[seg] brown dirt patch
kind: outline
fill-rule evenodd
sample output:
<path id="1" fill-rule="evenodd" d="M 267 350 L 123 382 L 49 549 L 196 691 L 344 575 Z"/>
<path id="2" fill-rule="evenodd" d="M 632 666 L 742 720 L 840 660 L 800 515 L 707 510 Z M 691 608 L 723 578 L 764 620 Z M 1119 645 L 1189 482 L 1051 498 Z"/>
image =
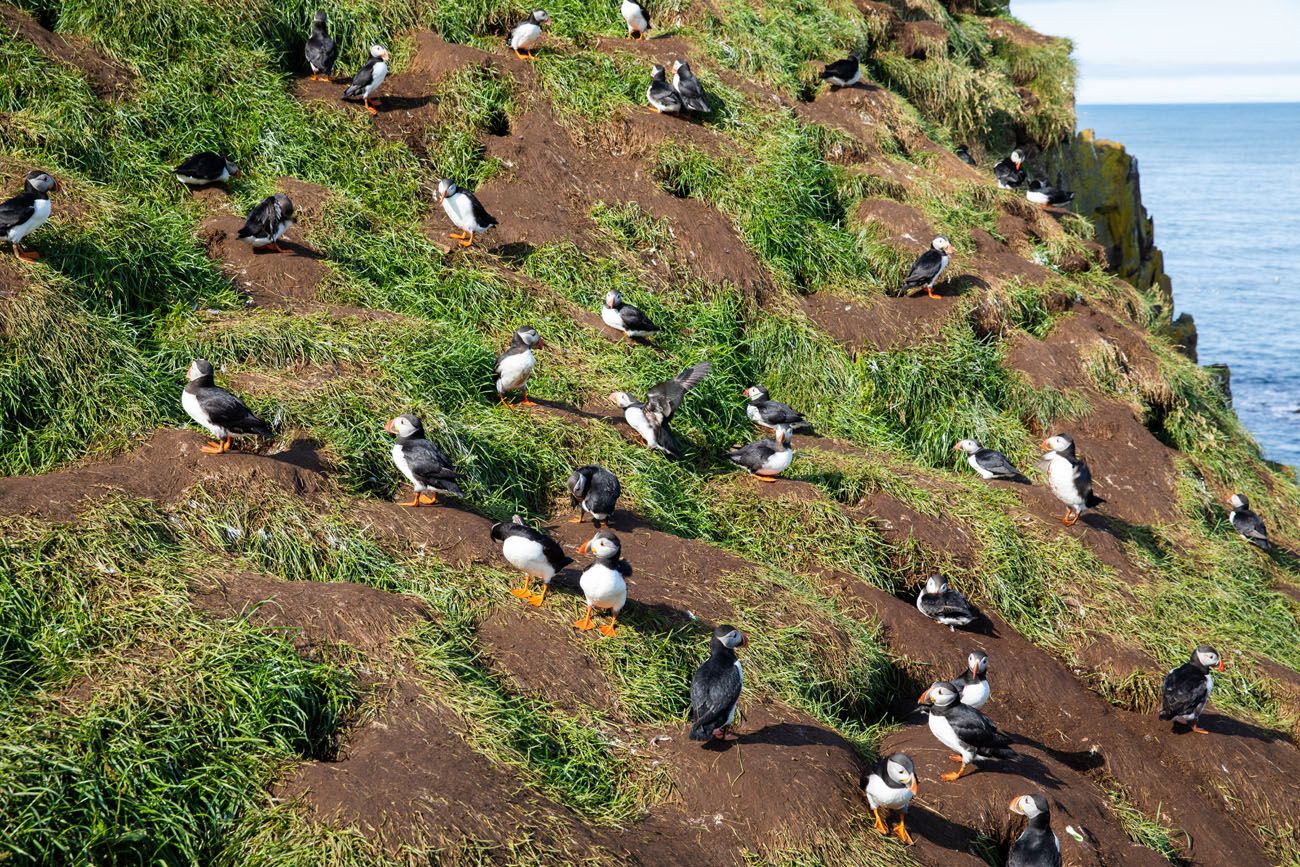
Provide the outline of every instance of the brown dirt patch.
<path id="1" fill-rule="evenodd" d="M 316 305 L 316 290 L 329 274 L 323 255 L 299 241 L 282 239 L 280 244 L 287 252 L 280 253 L 255 249 L 238 238 L 237 234 L 244 224 L 244 219 L 236 216 L 221 215 L 208 218 L 199 226 L 198 237 L 212 258 L 222 263 L 224 272 L 259 306 L 299 311 L 303 304 Z M 300 234 L 291 229 L 289 235 Z"/>
<path id="2" fill-rule="evenodd" d="M 989 36 L 994 39 L 1006 39 L 1019 45 L 1038 46 L 1049 44 L 1056 40 L 1052 37 L 1044 35 L 1015 23 L 1004 19 L 994 18 L 983 19 Z"/>
<path id="3" fill-rule="evenodd" d="M 867 495 L 857 508 L 850 511 L 857 517 L 868 516 L 888 541 L 898 544 L 912 538 L 934 552 L 967 563 L 973 562 L 981 547 L 966 528 L 950 519 L 933 518 L 916 511 L 886 493 L 878 491 Z"/>
<path id="4" fill-rule="evenodd" d="M 379 113 L 372 118 L 376 131 L 386 137 L 404 141 L 422 153 L 424 132 L 436 123 L 438 108 L 434 95 L 435 81 L 429 74 L 395 73 L 388 76 L 371 102 Z M 301 100 L 327 103 L 341 110 L 366 114 L 361 101 L 343 100 L 342 95 L 350 81 L 350 76 L 331 81 L 302 78 L 294 85 L 294 93 Z"/>
<path id="5" fill-rule="evenodd" d="M 816 325 L 847 348 L 855 352 L 910 348 L 934 341 L 962 303 L 959 298 L 945 295 L 932 299 L 924 294 L 878 300 L 871 303 L 847 300 L 826 291 L 800 297 L 800 306 Z"/>
<path id="6" fill-rule="evenodd" d="M 915 59 L 923 59 L 933 54 L 937 56 L 944 54 L 947 44 L 947 33 L 943 25 L 935 21 L 909 21 L 901 23 L 895 30 L 896 47 L 907 57 Z"/>
<path id="7" fill-rule="evenodd" d="M 1074 304 L 1071 315 L 1059 319 L 1045 339 L 1039 340 L 1022 333 L 1015 335 L 1010 342 L 1005 360 L 1009 367 L 1022 373 L 1036 387 L 1052 386 L 1058 388 L 1092 388 L 1092 381 L 1085 371 L 1085 359 L 1103 349 L 1115 354 L 1132 371 L 1149 378 L 1157 378 L 1159 374 L 1158 362 L 1140 330 L 1083 304 Z"/>
<path id="8" fill-rule="evenodd" d="M 127 95 L 135 80 L 135 74 L 130 68 L 101 52 L 81 37 L 54 33 L 42 27 L 28 15 L 8 4 L 0 3 L 0 17 L 4 29 L 14 36 L 30 42 L 51 61 L 78 70 L 85 75 L 93 92 L 101 99 L 118 98 Z"/>
<path id="9" fill-rule="evenodd" d="M 992 283 L 998 283 L 1015 279 L 1032 284 L 1045 282 L 1051 273 L 1044 267 L 1026 259 L 984 230 L 976 228 L 971 230 L 971 239 L 976 248 L 974 256 L 966 259 L 958 252 L 956 266 Z"/>
<path id="10" fill-rule="evenodd" d="M 1174 451 L 1159 441 L 1134 415 L 1130 407 L 1115 400 L 1094 399 L 1093 409 L 1082 417 L 1061 425 L 1071 433 L 1092 470 L 1095 489 L 1108 502 L 1099 509 L 1104 514 L 1134 523 L 1145 524 L 1175 521 L 1180 515 L 1177 503 Z"/>
<path id="11" fill-rule="evenodd" d="M 912 206 L 886 199 L 865 199 L 858 208 L 857 219 L 864 224 L 874 224 L 881 227 L 889 241 L 909 251 L 919 251 L 928 247 L 937 234 L 920 210 Z"/>
<path id="12" fill-rule="evenodd" d="M 1158 671 L 1158 664 L 1145 651 L 1122 640 L 1102 633 L 1090 633 L 1087 642 L 1077 649 L 1075 655 L 1077 664 L 1088 671 L 1099 672 L 1116 681 L 1121 681 L 1135 675 L 1150 675 Z"/>

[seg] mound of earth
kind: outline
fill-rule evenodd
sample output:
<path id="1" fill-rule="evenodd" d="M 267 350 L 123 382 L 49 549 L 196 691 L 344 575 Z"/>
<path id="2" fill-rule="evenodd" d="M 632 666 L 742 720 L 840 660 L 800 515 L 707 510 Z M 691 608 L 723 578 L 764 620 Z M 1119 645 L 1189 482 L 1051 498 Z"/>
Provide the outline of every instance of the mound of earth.
<path id="1" fill-rule="evenodd" d="M 95 48 L 86 40 L 79 37 L 54 33 L 43 27 L 24 12 L 6 3 L 0 3 L 0 21 L 11 37 L 24 40 L 32 44 L 50 60 L 83 73 L 93 92 L 101 99 L 119 98 L 127 95 L 135 79 L 135 73 L 129 68 Z"/>

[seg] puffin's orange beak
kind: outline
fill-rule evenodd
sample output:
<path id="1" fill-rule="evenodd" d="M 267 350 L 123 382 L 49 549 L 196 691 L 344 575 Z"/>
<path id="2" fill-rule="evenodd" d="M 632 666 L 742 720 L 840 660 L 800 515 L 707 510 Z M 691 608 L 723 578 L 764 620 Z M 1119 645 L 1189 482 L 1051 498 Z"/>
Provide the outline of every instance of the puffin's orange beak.
<path id="1" fill-rule="evenodd" d="M 546 347 L 545 340 L 539 337 L 537 344 L 537 348 L 541 349 Z"/>
<path id="2" fill-rule="evenodd" d="M 1226 664 L 1225 659 L 1221 658 L 1218 666 L 1218 670 L 1222 672 L 1226 671 Z"/>
<path id="3" fill-rule="evenodd" d="M 1046 439 L 1041 443 L 1041 448 L 1045 449 L 1046 450 L 1050 450 L 1050 445 L 1049 447 L 1048 443 Z"/>
<path id="4" fill-rule="evenodd" d="M 973 666 L 970 670 L 970 674 L 974 677 L 978 678 L 978 667 Z"/>
<path id="5" fill-rule="evenodd" d="M 579 553 L 586 554 L 588 549 L 589 541 L 584 543 L 578 548 Z"/>
<path id="6" fill-rule="evenodd" d="M 930 690 L 928 687 L 927 690 L 918 698 L 917 703 L 918 705 L 925 704 L 930 704 Z"/>
<path id="7" fill-rule="evenodd" d="M 1024 815 L 1018 807 L 1019 797 L 1017 796 L 1010 801 L 1009 807 L 1010 811 L 1014 813 Z"/>
<path id="8" fill-rule="evenodd" d="M 748 639 L 747 635 L 742 635 L 742 639 L 738 647 L 747 647 L 748 643 Z"/>
<path id="9" fill-rule="evenodd" d="M 953 450 L 956 451 L 960 450 L 960 446 L 955 444 L 953 447 Z"/>
<path id="10" fill-rule="evenodd" d="M 384 428 L 385 432 L 390 433 L 390 434 L 394 433 L 394 420 L 390 420 L 386 423 Z"/>
<path id="11" fill-rule="evenodd" d="M 913 776 L 910 787 L 914 796 L 918 793 L 918 784 L 917 779 Z"/>

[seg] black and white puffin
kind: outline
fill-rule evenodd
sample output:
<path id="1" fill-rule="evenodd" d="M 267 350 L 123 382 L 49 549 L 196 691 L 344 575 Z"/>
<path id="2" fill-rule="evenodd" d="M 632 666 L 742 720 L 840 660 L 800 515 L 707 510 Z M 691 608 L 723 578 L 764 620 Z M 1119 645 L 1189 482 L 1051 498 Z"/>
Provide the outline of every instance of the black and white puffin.
<path id="1" fill-rule="evenodd" d="M 991 698 L 990 684 L 987 678 L 988 655 L 983 650 L 975 650 L 968 654 L 967 665 L 965 670 L 949 681 L 958 690 L 962 704 L 979 709 Z"/>
<path id="2" fill-rule="evenodd" d="M 460 188 L 450 179 L 440 179 L 438 186 L 438 196 L 437 203 L 441 204 L 447 216 L 461 231 L 457 233 L 450 233 L 449 237 L 459 241 L 461 246 L 466 247 L 471 246 L 476 235 L 483 233 L 498 225 L 497 219 L 489 214 L 473 193 Z"/>
<path id="3" fill-rule="evenodd" d="M 276 252 L 284 252 L 278 242 L 294 224 L 295 206 L 286 194 L 277 193 L 266 198 L 253 208 L 249 214 L 244 225 L 237 233 L 237 237 L 255 248 L 267 248 Z"/>
<path id="4" fill-rule="evenodd" d="M 1074 525 L 1085 511 L 1106 502 L 1093 493 L 1091 472 L 1085 460 L 1077 456 L 1074 442 L 1068 435 L 1058 434 L 1043 440 L 1042 447 L 1046 450 L 1042 458 L 1047 470 L 1049 487 L 1052 492 L 1067 508 L 1062 521 L 1068 526 Z"/>
<path id="5" fill-rule="evenodd" d="M 591 618 L 595 607 L 611 611 L 611 622 L 599 628 L 602 635 L 609 637 L 616 635 L 616 621 L 627 600 L 626 577 L 631 574 L 631 569 L 627 562 L 620 559 L 621 546 L 617 536 L 607 529 L 599 531 L 579 548 L 580 553 L 591 553 L 596 559 L 581 575 L 579 585 L 584 595 L 587 607 L 585 617 L 574 623 L 574 628 L 584 632 L 596 627 Z"/>
<path id="6" fill-rule="evenodd" d="M 644 5 L 636 0 L 622 0 L 621 7 L 621 13 L 628 29 L 627 39 L 647 39 L 646 35 L 651 28 L 651 15 Z"/>
<path id="7" fill-rule="evenodd" d="M 593 525 L 598 529 L 603 522 L 607 527 L 621 493 L 621 485 L 617 477 L 610 471 L 598 465 L 585 465 L 574 470 L 569 477 L 567 483 L 571 506 L 578 509 L 578 514 L 569 523 L 582 523 L 584 514 L 590 515 Z"/>
<path id="8" fill-rule="evenodd" d="M 731 731 L 743 685 L 743 672 L 736 650 L 747 645 L 747 636 L 737 628 L 723 624 L 714 630 L 710 643 L 710 656 L 699 666 L 692 679 L 690 689 L 691 716 L 690 739 L 700 741 L 729 741 L 738 739 Z"/>
<path id="9" fill-rule="evenodd" d="M 624 418 L 650 448 L 658 449 L 674 457 L 678 456 L 678 451 L 668 423 L 688 391 L 704 379 L 712 369 L 710 362 L 702 362 L 683 371 L 672 379 L 659 384 L 650 389 L 644 403 L 638 402 L 628 392 L 620 391 L 610 393 L 609 398 L 624 410 Z"/>
<path id="10" fill-rule="evenodd" d="M 1024 157 L 1021 151 L 1017 149 L 1012 151 L 1010 155 L 997 163 L 993 168 L 995 178 L 999 187 L 1005 189 L 1015 188 L 1023 184 L 1026 179 L 1026 173 L 1022 168 Z"/>
<path id="11" fill-rule="evenodd" d="M 1018 471 L 1005 455 L 1000 452 L 986 448 L 976 440 L 965 439 L 955 443 L 954 450 L 965 452 L 967 456 L 967 462 L 977 473 L 980 477 L 986 480 L 996 479 L 1007 480 L 1023 478 L 1023 474 Z"/>
<path id="12" fill-rule="evenodd" d="M 1042 794 L 1026 794 L 1013 799 L 1009 806 L 1010 811 L 1026 817 L 1027 821 L 1023 831 L 1010 848 L 1005 867 L 1061 867 L 1062 862 L 1059 840 L 1051 828 L 1049 803 Z"/>
<path id="13" fill-rule="evenodd" d="M 850 53 L 846 58 L 827 64 L 821 74 L 821 79 L 838 88 L 850 87 L 857 84 L 861 79 L 861 68 L 859 57 L 856 53 Z"/>
<path id="14" fill-rule="evenodd" d="M 21 260 L 30 262 L 39 259 L 39 254 L 33 251 L 24 251 L 21 246 L 23 239 L 46 222 L 52 213 L 52 204 L 48 193 L 58 189 L 56 180 L 50 174 L 40 171 L 32 171 L 25 178 L 24 191 L 0 204 L 0 233 L 11 245 L 16 256 Z"/>
<path id="15" fill-rule="evenodd" d="M 425 493 L 429 498 L 426 504 L 436 504 L 438 493 L 463 498 L 463 492 L 456 482 L 458 474 L 453 468 L 450 459 L 437 444 L 427 437 L 420 419 L 411 413 L 391 419 L 385 426 L 385 431 L 397 437 L 391 451 L 393 462 L 413 486 L 414 498 L 411 502 L 399 504 L 408 507 L 426 506 Z"/>
<path id="16" fill-rule="evenodd" d="M 1162 687 L 1162 706 L 1158 718 L 1189 726 L 1194 733 L 1206 734 L 1210 732 L 1199 727 L 1198 720 L 1206 705 L 1213 688 L 1213 676 L 1210 670 L 1226 671 L 1226 665 L 1214 648 L 1207 645 L 1201 645 L 1194 650 L 1189 661 L 1169 672 L 1164 679 Z"/>
<path id="17" fill-rule="evenodd" d="M 959 690 L 950 682 L 936 682 L 918 700 L 918 704 L 929 705 L 928 722 L 931 733 L 943 744 L 956 752 L 950 759 L 961 762 L 960 770 L 942 774 L 941 779 L 948 781 L 956 780 L 965 774 L 968 768 L 981 761 L 993 758 L 1011 759 L 1016 755 L 1009 747 L 1010 739 L 998 730 L 991 720 L 979 710 L 961 703 Z"/>
<path id="18" fill-rule="evenodd" d="M 529 406 L 535 405 L 527 396 L 527 382 L 534 371 L 536 362 L 533 350 L 543 348 L 545 344 L 538 332 L 534 328 L 525 326 L 515 331 L 509 348 L 496 359 L 494 370 L 496 374 L 495 386 L 502 404 L 506 406 L 505 392 L 519 390 L 521 395 L 520 405 Z"/>
<path id="19" fill-rule="evenodd" d="M 646 93 L 647 102 L 652 110 L 660 113 L 676 115 L 682 111 L 683 107 L 682 99 L 667 81 L 665 68 L 659 64 L 654 64 L 652 68 L 652 79 Z"/>
<path id="20" fill-rule="evenodd" d="M 311 80 L 316 81 L 323 77 L 328 81 L 332 74 L 338 54 L 338 48 L 336 43 L 327 32 L 328 21 L 325 11 L 315 11 L 310 35 L 305 45 L 305 56 L 311 70 Z"/>
<path id="21" fill-rule="evenodd" d="M 1233 529 L 1252 544 L 1266 551 L 1271 550 L 1272 545 L 1268 538 L 1266 526 L 1260 516 L 1250 509 L 1248 498 L 1244 495 L 1235 493 L 1226 500 L 1231 507 L 1228 517 Z"/>
<path id="22" fill-rule="evenodd" d="M 544 26 L 551 20 L 547 12 L 541 9 L 534 9 L 529 16 L 512 29 L 507 39 L 507 44 L 516 54 L 521 59 L 534 59 L 533 48 L 540 39 Z"/>
<path id="23" fill-rule="evenodd" d="M 955 149 L 955 153 L 958 158 L 965 163 L 973 167 L 977 165 L 976 161 L 966 144 L 961 144 Z"/>
<path id="24" fill-rule="evenodd" d="M 774 483 L 777 476 L 784 472 L 790 466 L 793 456 L 793 450 L 790 443 L 792 436 L 790 429 L 779 425 L 775 430 L 774 439 L 764 439 L 732 449 L 727 457 L 730 461 L 746 469 L 762 482 Z"/>
<path id="25" fill-rule="evenodd" d="M 649 337 L 662 329 L 652 321 L 637 307 L 624 303 L 620 292 L 612 290 L 605 295 L 601 312 L 601 319 L 609 327 L 623 333 L 629 338 L 642 339 Z"/>
<path id="26" fill-rule="evenodd" d="M 788 405 L 770 399 L 768 390 L 762 384 L 748 387 L 742 394 L 750 400 L 745 412 L 751 421 L 763 427 L 774 430 L 779 426 L 784 426 L 794 431 L 811 427 L 802 415 Z"/>
<path id="27" fill-rule="evenodd" d="M 174 169 L 174 174 L 178 181 L 187 186 L 204 186 L 224 182 L 238 177 L 239 169 L 233 161 L 226 157 L 210 151 L 202 151 L 192 155 Z"/>
<path id="28" fill-rule="evenodd" d="M 937 281 L 948 266 L 953 251 L 952 246 L 946 238 L 940 236 L 933 239 L 931 247 L 917 258 L 904 281 L 904 289 L 909 290 L 924 286 L 929 297 L 937 298 L 933 290 Z"/>
<path id="29" fill-rule="evenodd" d="M 878 761 L 864 776 L 860 782 L 874 815 L 876 830 L 888 836 L 889 830 L 880 813 L 881 808 L 898 813 L 898 823 L 893 827 L 900 840 L 911 846 L 914 842 L 904 825 L 905 817 L 911 802 L 919 789 L 914 764 L 908 755 L 895 753 Z"/>
<path id="30" fill-rule="evenodd" d="M 1051 206 L 1062 206 L 1070 203 L 1074 197 L 1073 192 L 1049 185 L 1042 181 L 1035 179 L 1030 181 L 1026 194 L 1027 200 L 1044 208 Z"/>
<path id="31" fill-rule="evenodd" d="M 974 621 L 975 615 L 966 597 L 958 591 L 950 587 L 947 579 L 940 575 L 934 575 L 929 578 L 918 594 L 915 607 L 926 617 L 947 626 L 954 632 L 956 626 L 965 626 Z"/>
<path id="32" fill-rule="evenodd" d="M 520 515 L 514 515 L 511 522 L 502 522 L 494 524 L 491 529 L 491 538 L 501 543 L 503 557 L 512 565 L 524 573 L 523 585 L 511 590 L 512 594 L 536 606 L 542 606 L 553 576 L 574 560 L 565 554 L 561 546 L 549 536 L 524 524 Z M 540 593 L 532 593 L 531 582 L 535 577 L 544 583 Z"/>
<path id="33" fill-rule="evenodd" d="M 675 60 L 673 66 L 673 75 L 672 84 L 674 89 L 680 97 L 683 105 L 686 110 L 699 114 L 708 114 L 711 110 L 702 86 L 694 75 L 688 63 L 683 60 Z"/>
<path id="34" fill-rule="evenodd" d="M 219 454 L 229 451 L 234 437 L 270 437 L 274 435 L 272 428 L 258 417 L 237 397 L 228 391 L 214 385 L 214 367 L 206 360 L 196 359 L 190 365 L 187 375 L 188 381 L 182 392 L 181 406 L 194 421 L 209 431 L 214 441 L 201 447 L 201 451 L 210 454 Z"/>
<path id="35" fill-rule="evenodd" d="M 388 63 L 390 56 L 388 50 L 382 45 L 376 44 L 371 46 L 369 59 L 358 69 L 351 82 L 342 95 L 344 99 L 354 99 L 361 98 L 365 110 L 373 115 L 377 115 L 379 111 L 370 104 L 370 100 L 385 80 L 389 70 Z"/>

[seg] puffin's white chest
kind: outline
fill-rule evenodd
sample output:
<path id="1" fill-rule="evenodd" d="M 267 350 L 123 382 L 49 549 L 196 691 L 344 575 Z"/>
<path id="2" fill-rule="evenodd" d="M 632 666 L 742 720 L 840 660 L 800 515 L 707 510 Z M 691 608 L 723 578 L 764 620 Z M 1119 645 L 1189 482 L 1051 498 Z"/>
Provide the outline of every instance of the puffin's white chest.
<path id="1" fill-rule="evenodd" d="M 596 512 L 588 505 L 592 497 L 588 496 L 581 501 L 580 506 L 583 511 L 591 515 L 594 519 L 601 520 L 605 520 L 608 516 L 609 513 L 605 512 Z"/>
<path id="2" fill-rule="evenodd" d="M 731 725 L 734 720 L 738 704 L 738 700 L 730 708 L 724 725 Z M 740 661 L 738 658 L 734 664 L 739 681 L 743 691 L 743 669 Z"/>
<path id="3" fill-rule="evenodd" d="M 866 792 L 870 806 L 874 809 L 881 806 L 897 810 L 905 808 L 914 797 L 910 787 L 894 787 L 887 784 L 884 779 L 877 774 L 871 774 L 868 779 Z"/>
<path id="4" fill-rule="evenodd" d="M 546 558 L 542 545 L 535 541 L 519 536 L 509 536 L 502 545 L 502 555 L 510 564 L 532 576 L 540 578 L 549 583 L 556 572 Z"/>
<path id="5" fill-rule="evenodd" d="M 7 234 L 7 240 L 14 244 L 20 243 L 24 237 L 42 225 L 51 215 L 52 206 L 50 198 L 36 199 L 33 205 L 33 214 L 28 220 L 11 228 Z"/>
<path id="6" fill-rule="evenodd" d="M 1026 191 L 1026 197 L 1029 202 L 1042 205 L 1045 205 L 1049 203 L 1049 199 L 1047 195 L 1041 191 L 1034 190 Z"/>
<path id="7" fill-rule="evenodd" d="M 790 466 L 793 456 L 793 449 L 787 448 L 780 451 L 773 453 L 764 463 L 757 473 L 760 475 L 773 476 L 778 475 L 783 472 Z"/>
<path id="8" fill-rule="evenodd" d="M 948 266 L 949 262 L 949 257 L 945 254 L 942 256 L 938 270 L 930 281 L 929 285 L 933 286 L 937 282 Z"/>
<path id="9" fill-rule="evenodd" d="M 497 386 L 498 392 L 516 389 L 526 383 L 535 369 L 535 357 L 532 351 L 529 349 L 522 352 L 509 354 L 502 358 L 499 367 Z"/>
<path id="10" fill-rule="evenodd" d="M 182 392 L 181 404 L 183 408 L 190 417 L 198 424 L 209 430 L 217 438 L 224 438 L 224 430 L 212 424 L 209 415 L 202 407 L 196 394 L 187 390 Z"/>
<path id="11" fill-rule="evenodd" d="M 388 71 L 388 65 L 385 61 L 380 61 L 372 67 L 372 78 L 371 82 L 364 90 L 364 97 L 368 97 L 374 93 L 382 84 L 386 78 Z"/>
<path id="12" fill-rule="evenodd" d="M 610 609 L 616 612 L 622 608 L 626 601 L 627 593 L 625 580 L 621 572 L 602 563 L 595 563 L 584 572 L 580 579 L 580 586 L 586 598 L 587 604 L 599 608 Z"/>
<path id="13" fill-rule="evenodd" d="M 980 708 L 989 700 L 991 693 L 989 683 L 986 679 L 973 683 L 968 683 L 964 686 L 961 697 L 961 703 L 973 708 Z"/>
<path id="14" fill-rule="evenodd" d="M 479 226 L 474 214 L 473 202 L 468 195 L 462 192 L 458 192 L 443 199 L 444 211 L 454 224 L 464 231 L 477 233 L 485 231 L 485 227 Z"/>
<path id="15" fill-rule="evenodd" d="M 979 463 L 975 455 L 969 455 L 967 459 L 968 463 L 977 473 L 982 479 L 991 479 L 994 477 L 992 473 L 983 468 Z"/>
<path id="16" fill-rule="evenodd" d="M 761 426 L 768 428 L 772 428 L 773 426 L 764 421 L 757 406 L 751 404 L 746 407 L 747 417 L 753 422 Z"/>
<path id="17" fill-rule="evenodd" d="M 1078 489 L 1076 482 L 1074 465 L 1064 457 L 1053 453 L 1048 460 L 1048 476 L 1049 486 L 1056 497 L 1069 506 L 1080 508 L 1084 505 L 1084 501 Z"/>
<path id="18" fill-rule="evenodd" d="M 654 447 L 658 444 L 655 428 L 648 422 L 642 407 L 627 407 L 624 412 L 625 418 L 629 424 L 645 441 L 647 445 Z"/>
<path id="19" fill-rule="evenodd" d="M 1206 683 L 1207 697 L 1213 691 L 1214 685 L 1214 679 L 1212 674 L 1208 673 L 1206 675 Z"/>
<path id="20" fill-rule="evenodd" d="M 974 754 L 961 742 L 946 717 L 932 711 L 928 716 L 928 723 L 931 732 L 940 742 L 955 752 L 960 753 L 966 761 L 970 761 Z"/>
<path id="21" fill-rule="evenodd" d="M 510 45 L 517 50 L 526 50 L 531 48 L 539 39 L 542 33 L 541 27 L 531 21 L 527 21 L 517 26 L 512 33 Z"/>
<path id="22" fill-rule="evenodd" d="M 848 87 L 857 84 L 861 79 L 861 66 L 859 65 L 852 76 L 846 80 L 835 78 L 831 79 L 831 83 L 841 87 Z"/>
<path id="23" fill-rule="evenodd" d="M 210 184 L 223 182 L 229 179 L 229 173 L 228 169 L 223 168 L 222 172 L 215 178 L 211 179 L 199 178 L 178 173 L 176 176 L 179 181 L 187 185 L 192 185 L 201 186 Z"/>
<path id="24" fill-rule="evenodd" d="M 626 330 L 619 310 L 604 305 L 601 310 L 601 318 L 605 325 L 621 332 Z"/>
<path id="25" fill-rule="evenodd" d="M 392 448 L 391 452 L 392 460 L 399 470 L 413 485 L 417 492 L 425 489 L 424 485 L 416 479 L 404 454 L 403 446 L 399 443 L 395 443 Z"/>
<path id="26" fill-rule="evenodd" d="M 644 14 L 641 6 L 637 3 L 627 0 L 623 0 L 621 7 L 621 13 L 624 19 L 631 30 L 638 33 L 646 31 L 649 26 Z"/>

